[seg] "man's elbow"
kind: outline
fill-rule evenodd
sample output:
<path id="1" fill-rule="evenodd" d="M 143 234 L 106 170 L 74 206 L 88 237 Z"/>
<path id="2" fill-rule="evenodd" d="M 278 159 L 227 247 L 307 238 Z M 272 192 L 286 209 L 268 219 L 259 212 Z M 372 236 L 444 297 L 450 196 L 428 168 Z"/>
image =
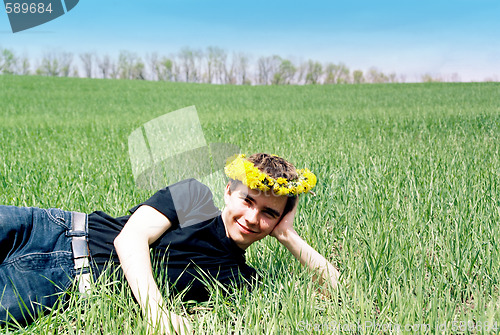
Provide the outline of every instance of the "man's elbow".
<path id="1" fill-rule="evenodd" d="M 145 236 L 139 233 L 131 231 L 127 231 L 123 230 L 113 241 L 114 247 L 118 255 L 133 252 L 133 250 L 143 249 L 144 248 L 148 249 L 149 245 L 147 236 Z"/>
<path id="2" fill-rule="evenodd" d="M 121 233 L 117 235 L 117 237 L 113 240 L 113 244 L 115 249 L 118 254 L 120 254 L 122 250 L 126 247 L 127 243 L 127 237 L 123 234 Z"/>

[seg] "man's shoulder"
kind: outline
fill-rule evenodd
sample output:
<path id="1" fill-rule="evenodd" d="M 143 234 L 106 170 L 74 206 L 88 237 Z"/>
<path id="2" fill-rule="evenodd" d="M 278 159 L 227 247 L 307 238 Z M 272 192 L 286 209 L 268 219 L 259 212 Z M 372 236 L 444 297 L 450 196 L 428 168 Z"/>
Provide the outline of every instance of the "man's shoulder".
<path id="1" fill-rule="evenodd" d="M 212 192 L 208 186 L 193 178 L 189 178 L 178 182 L 167 187 L 172 197 L 172 198 L 183 199 L 189 198 L 196 202 L 197 201 L 204 200 L 206 201 L 213 198 Z"/>
<path id="2" fill-rule="evenodd" d="M 219 215 L 220 211 L 215 205 L 213 199 L 213 195 L 209 187 L 195 179 L 186 179 L 168 187 L 174 207 L 177 213 L 181 226 L 191 225 L 195 223 L 209 220 Z"/>
<path id="3" fill-rule="evenodd" d="M 175 183 L 168 186 L 168 188 L 180 188 L 178 189 L 184 188 L 187 190 L 201 190 L 211 192 L 209 187 L 201 182 L 194 178 L 188 178 L 190 179 L 185 179 Z"/>

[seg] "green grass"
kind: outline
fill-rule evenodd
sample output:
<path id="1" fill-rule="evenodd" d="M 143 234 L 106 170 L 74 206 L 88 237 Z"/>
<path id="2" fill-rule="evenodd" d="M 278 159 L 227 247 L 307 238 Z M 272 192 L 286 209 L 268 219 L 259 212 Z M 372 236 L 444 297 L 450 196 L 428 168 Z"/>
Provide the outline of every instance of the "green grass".
<path id="1" fill-rule="evenodd" d="M 447 323 L 446 333 L 452 333 L 453 322 L 467 321 L 500 323 L 500 227 L 500 137 L 500 85 L 496 83 L 466 84 L 402 84 L 380 85 L 248 87 L 130 81 L 0 76 L 0 203 L 23 206 L 53 207 L 88 212 L 100 209 L 117 216 L 153 193 L 136 188 L 128 159 L 127 138 L 131 131 L 153 118 L 186 106 L 196 105 L 207 143 L 222 142 L 236 144 L 246 153 L 263 151 L 282 155 L 300 167 L 307 166 L 318 175 L 317 196 L 302 198 L 296 221 L 297 230 L 307 241 L 336 265 L 349 285 L 330 298 L 321 295 L 305 270 L 271 237 L 252 246 L 247 253 L 248 261 L 266 275 L 262 286 L 253 292 L 236 291 L 231 299 L 224 298 L 215 290 L 210 303 L 192 306 L 172 301 L 172 308 L 191 319 L 199 334 L 234 334 L 331 333 L 334 325 L 368 325 L 355 330 L 359 333 L 376 334 L 389 331 L 368 326 L 430 324 L 430 333 L 441 333 L 443 323 Z M 145 323 L 127 287 L 118 282 L 98 284 L 92 296 L 83 301 L 74 294 L 69 302 L 70 308 L 60 307 L 28 327 L 12 331 L 38 334 L 67 333 L 138 334 L 145 331 Z M 222 192 L 214 190 L 219 203 Z"/>

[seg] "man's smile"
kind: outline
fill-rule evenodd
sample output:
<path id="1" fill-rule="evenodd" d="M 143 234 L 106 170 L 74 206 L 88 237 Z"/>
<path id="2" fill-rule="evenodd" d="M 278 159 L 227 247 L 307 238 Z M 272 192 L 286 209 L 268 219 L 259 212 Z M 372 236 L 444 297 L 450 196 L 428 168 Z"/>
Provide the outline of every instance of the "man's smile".
<path id="1" fill-rule="evenodd" d="M 254 231 L 243 225 L 237 220 L 235 220 L 236 222 L 240 227 L 243 232 L 248 234 L 252 233 L 256 234 L 259 232 Z"/>

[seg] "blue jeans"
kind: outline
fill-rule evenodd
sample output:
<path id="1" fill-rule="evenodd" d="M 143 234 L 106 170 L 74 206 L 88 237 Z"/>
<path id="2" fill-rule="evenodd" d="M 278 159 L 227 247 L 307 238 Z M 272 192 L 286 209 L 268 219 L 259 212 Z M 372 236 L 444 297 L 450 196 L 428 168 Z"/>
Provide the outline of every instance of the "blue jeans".
<path id="1" fill-rule="evenodd" d="M 54 305 L 59 297 L 71 284 L 75 276 L 74 263 L 70 237 L 65 234 L 71 227 L 71 212 L 55 209 L 25 208 L 10 206 L 0 206 L 0 325 L 15 320 L 23 324 L 31 321 L 47 308 Z"/>

